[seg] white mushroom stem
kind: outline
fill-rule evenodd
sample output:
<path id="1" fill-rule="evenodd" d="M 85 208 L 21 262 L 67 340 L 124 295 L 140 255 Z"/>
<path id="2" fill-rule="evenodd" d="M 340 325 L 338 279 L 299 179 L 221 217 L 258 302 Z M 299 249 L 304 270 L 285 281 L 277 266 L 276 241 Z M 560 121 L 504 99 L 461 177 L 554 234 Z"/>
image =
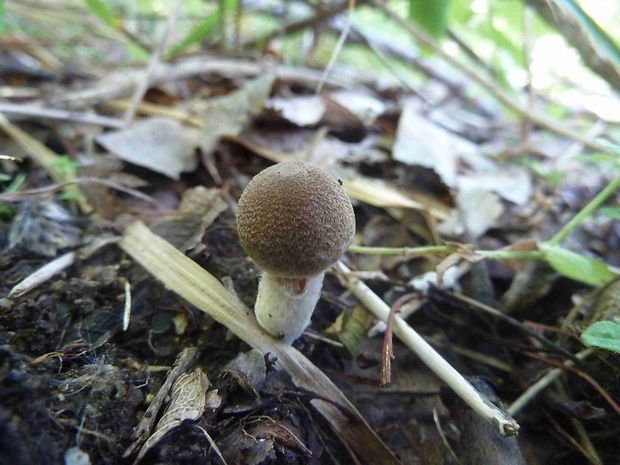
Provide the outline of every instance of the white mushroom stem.
<path id="1" fill-rule="evenodd" d="M 487 400 L 456 370 L 422 338 L 419 334 L 404 321 L 400 316 L 396 315 L 393 328 L 394 334 L 404 343 L 441 379 L 465 402 L 484 419 L 488 422 L 503 436 L 509 436 L 517 434 L 519 429 L 518 423 Z M 335 266 L 346 277 L 345 286 L 378 318 L 386 323 L 390 312 L 390 307 L 364 283 L 358 278 L 350 274 L 350 269 L 339 261 Z"/>
<path id="2" fill-rule="evenodd" d="M 263 273 L 258 289 L 258 293 L 255 305 L 255 312 L 258 323 L 269 333 L 275 337 L 282 338 L 286 343 L 291 343 L 299 337 L 309 324 L 313 311 L 320 296 L 323 281 L 324 273 L 312 277 L 290 278 L 275 277 L 268 273 Z"/>

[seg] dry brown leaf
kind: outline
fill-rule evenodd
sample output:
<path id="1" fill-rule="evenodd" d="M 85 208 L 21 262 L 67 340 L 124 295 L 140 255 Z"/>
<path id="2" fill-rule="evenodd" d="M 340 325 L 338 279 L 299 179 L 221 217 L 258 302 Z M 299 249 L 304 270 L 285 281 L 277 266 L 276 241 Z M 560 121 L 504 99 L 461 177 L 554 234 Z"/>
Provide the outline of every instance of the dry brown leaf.
<path id="1" fill-rule="evenodd" d="M 158 423 L 155 431 L 147 440 L 139 452 L 136 461 L 137 463 L 145 456 L 148 451 L 164 438 L 167 434 L 180 426 L 186 420 L 197 420 L 204 412 L 206 401 L 206 393 L 209 386 L 209 381 L 206 374 L 197 367 L 193 372 L 184 374 L 179 377 L 174 384 L 171 390 L 171 398 L 164 414 Z"/>
<path id="2" fill-rule="evenodd" d="M 186 190 L 177 211 L 170 215 L 159 219 L 151 225 L 153 232 L 166 239 L 177 248 L 182 251 L 188 251 L 198 246 L 205 231 L 221 213 L 227 209 L 227 204 L 221 197 L 221 191 L 217 189 L 207 189 L 201 186 Z"/>

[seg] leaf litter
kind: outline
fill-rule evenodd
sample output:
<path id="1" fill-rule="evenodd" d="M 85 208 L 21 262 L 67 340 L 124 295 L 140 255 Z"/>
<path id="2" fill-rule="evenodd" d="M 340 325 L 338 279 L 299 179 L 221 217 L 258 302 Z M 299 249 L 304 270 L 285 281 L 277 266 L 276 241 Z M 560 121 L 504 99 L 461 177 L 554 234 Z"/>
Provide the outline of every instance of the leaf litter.
<path id="1" fill-rule="evenodd" d="M 512 123 L 496 112 L 482 112 L 461 94 L 429 112 L 422 99 L 397 86 L 387 90 L 369 80 L 328 79 L 320 96 L 312 93 L 321 72 L 300 67 L 272 66 L 267 60 L 225 59 L 203 54 L 157 65 L 135 121 L 119 130 L 120 113 L 141 75 L 141 69 L 115 71 L 84 85 L 53 84 L 54 95 L 33 84 L 36 113 L 23 105 L 2 119 L 3 145 L 18 144 L 31 161 L 0 160 L 9 180 L 24 172 L 32 189 L 80 179 L 80 169 L 109 184 L 94 188 L 86 180 L 52 198 L 2 195 L 3 293 L 0 305 L 0 434 L 0 453 L 10 453 L 14 464 L 76 462 L 196 463 L 206 456 L 209 463 L 413 463 L 456 463 L 443 443 L 459 448 L 458 425 L 469 439 L 476 417 L 465 407 L 442 402 L 441 383 L 403 344 L 395 340 L 391 387 L 378 388 L 382 347 L 372 314 L 344 289 L 345 276 L 330 274 L 310 330 L 293 349 L 264 336 L 251 317 L 259 272 L 240 250 L 233 223 L 237 199 L 250 178 L 273 161 L 310 160 L 339 177 L 355 205 L 359 225 L 355 244 L 382 247 L 441 246 L 447 239 L 459 241 L 460 251 L 451 255 L 347 256 L 347 261 L 386 303 L 414 293 L 406 319 L 466 375 L 484 375 L 504 400 L 517 399 L 548 367 L 581 348 L 575 337 L 589 323 L 604 320 L 583 336 L 586 343 L 603 340 L 613 350 L 618 313 L 608 311 L 617 297 L 613 268 L 620 264 L 618 231 L 608 218 L 597 214 L 570 237 L 574 252 L 551 244 L 538 248 L 533 240 L 548 239 L 606 180 L 603 172 L 584 181 L 572 163 L 559 164 L 566 175 L 558 192 L 537 172 L 505 156 L 514 150 Z M 529 451 L 528 463 L 548 463 L 552 455 L 579 455 L 554 435 L 568 434 L 561 406 L 582 399 L 603 410 L 610 403 L 588 376 L 617 398 L 613 353 L 588 366 L 576 364 L 570 384 L 542 396 L 520 421 L 522 450 Z M 474 249 L 543 251 L 551 267 L 483 261 Z M 16 295 L 11 289 L 58 259 L 87 248 L 94 237 L 107 238 L 95 251 L 66 263 Z M 598 433 L 618 426 L 610 413 L 594 417 L 586 426 L 601 455 L 608 456 L 613 445 Z M 414 286 L 416 277 L 448 274 L 459 283 L 443 293 Z M 502 307 L 513 326 L 455 298 L 454 288 L 482 304 Z M 552 340 L 557 350 L 542 351 L 528 336 L 529 325 Z M 544 158 L 564 151 L 567 142 L 553 135 L 542 149 Z M 132 300 L 129 327 L 122 331 L 127 286 Z M 79 165 L 74 169 L 56 163 L 63 152 Z M 434 96 L 439 80 L 423 88 L 424 95 Z M 191 350 L 185 362 L 174 358 Z M 103 166 L 110 157 L 123 161 Z M 584 282 L 605 291 L 589 291 Z"/>

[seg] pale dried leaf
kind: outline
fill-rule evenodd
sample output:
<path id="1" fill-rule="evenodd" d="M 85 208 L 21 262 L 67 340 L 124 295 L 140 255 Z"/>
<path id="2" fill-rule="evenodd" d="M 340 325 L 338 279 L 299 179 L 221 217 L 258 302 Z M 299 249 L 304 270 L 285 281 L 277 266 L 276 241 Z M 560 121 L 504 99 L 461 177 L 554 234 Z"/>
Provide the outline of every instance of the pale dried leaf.
<path id="1" fill-rule="evenodd" d="M 450 208 L 443 204 L 421 194 L 414 195 L 406 191 L 397 188 L 384 181 L 370 179 L 359 176 L 357 177 L 345 180 L 343 186 L 348 195 L 352 198 L 379 207 L 389 207 L 412 208 L 428 211 L 437 219 L 447 219 L 450 215 Z"/>
<path id="2" fill-rule="evenodd" d="M 382 114 L 385 110 L 386 106 L 382 101 L 372 96 L 358 92 L 347 91 L 343 90 L 338 92 L 330 93 L 329 98 L 348 110 L 358 118 L 364 125 L 369 126 L 373 124 L 378 116 Z"/>
<path id="3" fill-rule="evenodd" d="M 321 119 L 325 111 L 326 107 L 320 96 L 315 95 L 310 96 L 297 96 L 285 98 L 281 97 L 275 97 L 266 101 L 265 107 L 272 110 L 288 121 L 298 126 L 309 126 L 316 125 Z"/>
<path id="4" fill-rule="evenodd" d="M 494 225 L 504 212 L 504 208 L 496 194 L 485 190 L 474 188 L 470 190 L 463 190 L 457 194 L 457 201 L 462 218 L 466 225 L 467 231 L 475 238 L 481 237 L 486 231 Z"/>
<path id="5" fill-rule="evenodd" d="M 522 206 L 526 205 L 530 198 L 532 189 L 532 182 L 530 174 L 523 168 L 516 166 L 496 166 L 497 170 L 472 172 L 459 177 L 458 185 L 461 190 L 469 190 L 477 188 L 495 192 L 499 196 L 516 204 Z"/>
<path id="6" fill-rule="evenodd" d="M 177 379 L 172 388 L 170 395 L 171 399 L 164 414 L 158 423 L 156 428 L 162 428 L 168 423 L 175 421 L 196 420 L 203 414 L 206 402 L 206 393 L 210 383 L 206 374 L 201 369 L 197 368 L 193 372 L 183 374 Z"/>
<path id="7" fill-rule="evenodd" d="M 202 370 L 198 368 L 190 373 L 185 373 L 178 378 L 171 389 L 171 399 L 162 418 L 158 422 L 156 430 L 147 440 L 140 450 L 137 457 L 136 462 L 140 461 L 148 451 L 164 438 L 171 431 L 180 426 L 183 422 L 188 420 L 193 421 L 197 420 L 204 412 L 206 401 L 206 392 L 209 386 L 209 380 Z"/>
<path id="8" fill-rule="evenodd" d="M 173 179 L 179 179 L 181 173 L 195 169 L 197 162 L 194 152 L 198 144 L 200 133 L 199 129 L 185 127 L 179 122 L 175 120 L 157 117 L 142 120 L 123 130 L 109 132 L 97 137 L 96 140 L 112 154 L 123 160 L 165 175 Z"/>
<path id="9" fill-rule="evenodd" d="M 458 161 L 460 156 L 464 153 L 475 151 L 475 147 L 472 143 L 447 131 L 431 122 L 417 111 L 415 102 L 410 99 L 405 101 L 399 122 L 393 149 L 393 159 L 406 164 L 420 166 L 432 169 L 437 173 L 445 184 L 451 187 L 456 186 Z"/>
<path id="10" fill-rule="evenodd" d="M 472 189 L 459 192 L 457 196 L 457 201 L 459 208 L 454 211 L 450 218 L 438 225 L 438 230 L 445 236 L 449 236 L 453 237 L 462 235 L 466 231 L 470 234 L 472 239 L 479 238 L 494 225 L 504 212 L 504 208 L 502 204 L 495 193 L 480 189 L 472 188 Z"/>

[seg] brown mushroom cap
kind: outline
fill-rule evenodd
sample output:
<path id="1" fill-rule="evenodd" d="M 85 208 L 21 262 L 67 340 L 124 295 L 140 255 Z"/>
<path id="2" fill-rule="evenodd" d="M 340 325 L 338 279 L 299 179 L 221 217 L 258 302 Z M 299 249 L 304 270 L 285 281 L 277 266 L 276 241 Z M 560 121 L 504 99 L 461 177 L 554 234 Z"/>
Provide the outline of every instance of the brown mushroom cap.
<path id="1" fill-rule="evenodd" d="M 241 244 L 248 255 L 263 269 L 274 276 L 287 277 L 300 277 L 313 276 L 322 272 L 342 256 L 352 241 L 355 230 L 355 218 L 351 203 L 339 181 L 319 167 L 307 162 L 286 162 L 267 168 L 255 176 L 248 185 L 240 198 L 237 216 L 237 227 Z"/>

